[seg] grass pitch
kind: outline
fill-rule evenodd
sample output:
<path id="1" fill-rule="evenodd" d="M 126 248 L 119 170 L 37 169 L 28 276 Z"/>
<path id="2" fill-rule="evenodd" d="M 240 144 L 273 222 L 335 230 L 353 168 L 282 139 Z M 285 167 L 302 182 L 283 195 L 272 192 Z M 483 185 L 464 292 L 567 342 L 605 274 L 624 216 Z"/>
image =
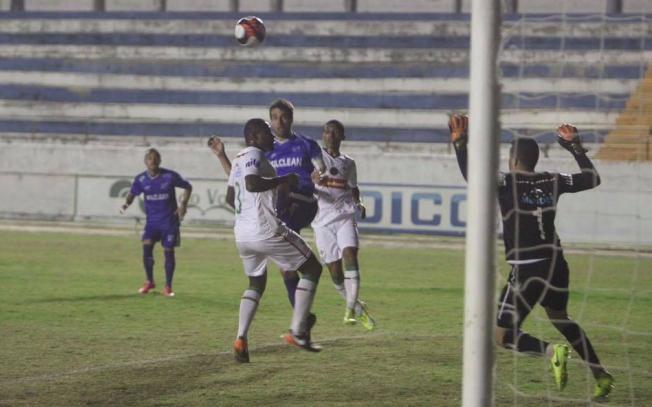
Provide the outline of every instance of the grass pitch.
<path id="1" fill-rule="evenodd" d="M 376 332 L 342 325 L 344 305 L 325 270 L 314 307 L 319 319 L 312 335 L 325 347 L 318 355 L 285 346 L 279 336 L 289 326 L 290 310 L 279 274 L 272 266 L 267 288 L 250 334 L 251 365 L 237 365 L 230 351 L 236 330 L 239 297 L 247 284 L 232 240 L 186 239 L 177 253 L 176 298 L 165 298 L 157 292 L 142 297 L 136 293 L 143 280 L 140 246 L 136 237 L 79 236 L 75 234 L 4 232 L 0 246 L 0 274 L 3 292 L 0 296 L 0 406 L 229 406 L 252 405 L 279 406 L 458 406 L 461 401 L 463 306 L 463 254 L 462 250 L 364 246 L 361 252 L 362 296 L 379 323 Z M 600 356 L 618 381 L 609 405 L 652 406 L 652 260 L 633 257 L 577 255 L 566 254 L 571 268 L 571 313 L 586 329 Z M 569 387 L 562 393 L 555 391 L 543 359 L 496 349 L 496 405 L 586 406 L 594 384 L 583 364 L 571 362 Z M 523 328 L 550 341 L 563 341 L 538 309 Z M 163 284 L 162 253 L 159 247 L 155 248 L 157 291 Z M 507 269 L 501 260 L 497 289 L 502 285 Z"/>

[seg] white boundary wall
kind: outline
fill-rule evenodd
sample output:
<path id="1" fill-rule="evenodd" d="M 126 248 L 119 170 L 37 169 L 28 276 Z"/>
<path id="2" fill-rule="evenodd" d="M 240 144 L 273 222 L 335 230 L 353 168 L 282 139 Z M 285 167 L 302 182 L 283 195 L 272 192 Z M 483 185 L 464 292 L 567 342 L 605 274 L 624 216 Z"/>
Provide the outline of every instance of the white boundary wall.
<path id="1" fill-rule="evenodd" d="M 5 195 L 0 201 L 0 218 L 19 219 L 99 220 L 109 222 L 123 222 L 137 218 L 143 219 L 143 214 L 137 205 L 131 206 L 126 217 L 118 215 L 118 209 L 133 177 L 145 169 L 142 160 L 146 146 L 6 141 L 0 143 L 0 187 Z M 443 145 L 426 146 L 420 150 L 385 151 L 378 145 L 348 143 L 348 150 L 358 163 L 359 180 L 368 211 L 369 220 L 359 225 L 366 230 L 452 235 L 463 235 L 466 219 L 466 186 L 460 174 L 453 154 L 447 154 Z M 603 183 L 595 190 L 564 196 L 560 199 L 557 225 L 562 241 L 622 245 L 652 245 L 652 168 L 652 163 L 630 163 L 596 162 Z M 232 223 L 232 214 L 224 204 L 226 179 L 217 161 L 204 145 L 205 139 L 192 143 L 162 144 L 159 148 L 163 158 L 163 166 L 178 171 L 193 183 L 194 190 L 187 218 L 188 222 Z M 542 158 L 538 170 L 575 172 L 577 168 L 571 156 L 559 151 L 551 151 L 552 158 Z M 228 153 L 232 157 L 239 147 L 232 139 L 228 139 Z M 503 150 L 501 165 L 504 170 L 506 154 Z"/>

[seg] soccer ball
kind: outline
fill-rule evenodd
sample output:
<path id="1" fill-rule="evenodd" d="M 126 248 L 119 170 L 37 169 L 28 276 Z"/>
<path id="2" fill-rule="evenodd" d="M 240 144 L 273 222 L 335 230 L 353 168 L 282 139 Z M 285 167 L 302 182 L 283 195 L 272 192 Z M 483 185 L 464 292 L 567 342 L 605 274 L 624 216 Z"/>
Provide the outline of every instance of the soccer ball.
<path id="1" fill-rule="evenodd" d="M 235 37 L 240 44 L 244 46 L 251 47 L 255 46 L 263 42 L 265 38 L 266 32 L 265 26 L 263 22 L 260 18 L 253 16 L 249 16 L 240 19 L 235 26 Z"/>

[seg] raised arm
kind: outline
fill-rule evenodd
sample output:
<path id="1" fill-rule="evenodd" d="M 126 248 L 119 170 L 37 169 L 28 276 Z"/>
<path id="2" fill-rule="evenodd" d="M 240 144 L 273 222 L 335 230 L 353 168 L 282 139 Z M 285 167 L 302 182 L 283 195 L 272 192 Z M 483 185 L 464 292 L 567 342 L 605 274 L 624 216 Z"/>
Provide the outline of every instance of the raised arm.
<path id="1" fill-rule="evenodd" d="M 216 136 L 212 136 L 207 143 L 212 152 L 216 155 L 227 177 L 230 175 L 231 167 L 231 163 L 225 152 L 224 145 L 220 138 Z"/>
<path id="2" fill-rule="evenodd" d="M 599 175 L 592 162 L 586 155 L 587 150 L 582 146 L 580 137 L 577 128 L 570 124 L 562 124 L 557 128 L 558 143 L 572 154 L 580 168 L 581 172 L 567 176 L 562 183 L 563 192 L 576 192 L 593 188 L 599 185 L 601 181 Z"/>
<path id="3" fill-rule="evenodd" d="M 467 181 L 467 152 L 468 130 L 468 116 L 464 115 L 458 115 L 454 114 L 450 116 L 448 124 L 451 140 L 455 150 L 458 164 L 463 177 Z"/>

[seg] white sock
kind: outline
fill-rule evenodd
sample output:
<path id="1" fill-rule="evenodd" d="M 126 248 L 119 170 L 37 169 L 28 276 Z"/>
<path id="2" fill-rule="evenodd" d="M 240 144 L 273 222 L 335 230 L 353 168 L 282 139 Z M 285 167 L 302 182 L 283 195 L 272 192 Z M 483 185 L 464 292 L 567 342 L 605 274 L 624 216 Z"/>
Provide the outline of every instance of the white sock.
<path id="1" fill-rule="evenodd" d="M 246 289 L 241 298 L 239 316 L 239 323 L 237 336 L 247 338 L 249 328 L 256 312 L 261 295 L 258 291 Z"/>
<path id="2" fill-rule="evenodd" d="M 317 286 L 317 284 L 305 278 L 301 278 L 297 286 L 295 294 L 295 303 L 291 325 L 291 329 L 294 334 L 305 334 L 305 328 L 304 323 L 310 311 L 314 298 Z"/>
<path id="3" fill-rule="evenodd" d="M 359 287 L 359 270 L 345 270 L 344 273 L 344 283 L 346 290 L 346 307 L 349 309 L 354 309 L 356 305 L 358 299 Z"/>
<path id="4" fill-rule="evenodd" d="M 345 301 L 347 298 L 347 292 L 344 286 L 344 284 L 338 284 L 334 283 L 335 288 Z M 361 301 L 358 296 L 358 299 L 355 304 L 355 315 L 357 316 L 361 315 L 363 311 L 362 306 L 360 302 Z"/>
<path id="5" fill-rule="evenodd" d="M 334 286 L 335 288 L 342 297 L 342 298 L 346 300 L 347 298 L 347 292 L 345 287 L 343 283 L 341 284 L 334 283 Z"/>

